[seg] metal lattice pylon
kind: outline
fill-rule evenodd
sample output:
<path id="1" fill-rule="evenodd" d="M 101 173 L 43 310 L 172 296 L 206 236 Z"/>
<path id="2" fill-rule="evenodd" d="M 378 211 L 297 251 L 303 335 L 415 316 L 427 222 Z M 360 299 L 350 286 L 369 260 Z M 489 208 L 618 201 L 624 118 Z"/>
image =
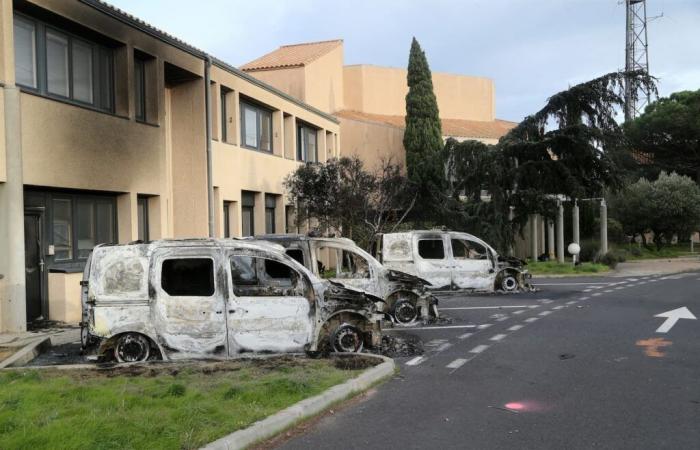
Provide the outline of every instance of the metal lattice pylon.
<path id="1" fill-rule="evenodd" d="M 625 69 L 626 73 L 642 71 L 649 73 L 647 30 L 646 0 L 625 0 L 626 6 L 626 62 Z M 651 94 L 647 88 L 628 79 L 625 88 L 625 120 L 631 120 L 641 113 L 649 102 Z"/>

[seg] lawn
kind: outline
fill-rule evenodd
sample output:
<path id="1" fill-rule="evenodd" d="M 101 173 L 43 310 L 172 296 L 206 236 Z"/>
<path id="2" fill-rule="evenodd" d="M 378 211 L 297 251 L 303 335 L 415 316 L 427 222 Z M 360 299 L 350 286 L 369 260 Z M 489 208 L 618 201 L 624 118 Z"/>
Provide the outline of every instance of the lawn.
<path id="1" fill-rule="evenodd" d="M 60 370 L 56 369 L 4 371 L 0 375 L 0 448 L 63 449 L 124 449 L 137 448 L 160 449 L 189 449 L 196 448 L 248 425 L 308 397 L 316 395 L 328 388 L 358 375 L 358 369 L 345 370 L 341 360 L 281 357 L 277 358 L 223 362 L 191 363 L 184 365 L 164 364 L 96 370 Z"/>
<path id="2" fill-rule="evenodd" d="M 546 275 L 559 274 L 563 275 L 574 274 L 584 274 L 605 272 L 611 269 L 605 264 L 586 262 L 576 266 L 569 262 L 561 264 L 556 261 L 546 261 L 544 262 L 528 262 L 526 267 L 531 274 L 538 275 Z"/>

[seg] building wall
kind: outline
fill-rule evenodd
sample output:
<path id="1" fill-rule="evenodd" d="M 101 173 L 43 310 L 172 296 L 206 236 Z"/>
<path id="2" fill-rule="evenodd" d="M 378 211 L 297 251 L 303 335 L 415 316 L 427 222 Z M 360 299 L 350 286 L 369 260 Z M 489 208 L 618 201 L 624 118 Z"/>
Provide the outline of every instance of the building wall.
<path id="1" fill-rule="evenodd" d="M 403 69 L 365 65 L 350 65 L 343 68 L 344 96 L 345 109 L 374 114 L 391 115 L 405 115 L 405 97 L 408 91 L 407 80 L 407 71 Z M 495 94 L 493 81 L 487 78 L 457 75 L 433 72 L 433 83 L 441 118 L 490 121 L 495 119 Z"/>
<path id="2" fill-rule="evenodd" d="M 291 67 L 293 68 L 266 70 L 251 71 L 250 74 L 256 78 L 302 101 L 305 101 L 306 95 L 306 80 L 304 67 Z"/>
<path id="3" fill-rule="evenodd" d="M 342 44 L 324 55 L 305 66 L 305 95 L 302 100 L 311 105 L 325 112 L 331 113 L 344 109 L 343 69 L 342 69 L 344 58 Z"/>
<path id="4" fill-rule="evenodd" d="M 365 163 L 365 167 L 370 170 L 376 170 L 380 168 L 383 160 L 398 164 L 405 167 L 405 151 L 403 145 L 404 129 L 393 126 L 340 118 L 340 130 L 343 137 L 342 156 L 357 156 Z"/>

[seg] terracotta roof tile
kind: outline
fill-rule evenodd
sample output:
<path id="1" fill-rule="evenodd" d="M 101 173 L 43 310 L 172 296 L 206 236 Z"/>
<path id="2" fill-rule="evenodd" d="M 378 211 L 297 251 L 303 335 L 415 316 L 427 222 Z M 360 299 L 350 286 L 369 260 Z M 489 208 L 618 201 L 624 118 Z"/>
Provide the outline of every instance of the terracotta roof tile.
<path id="1" fill-rule="evenodd" d="M 504 135 L 518 124 L 517 123 L 498 119 L 491 121 L 482 121 L 455 119 L 441 119 L 442 123 L 442 131 L 444 136 L 468 138 L 498 139 Z M 346 110 L 335 112 L 336 117 L 342 118 L 383 124 L 405 129 L 405 116 L 372 114 L 368 113 Z"/>
<path id="2" fill-rule="evenodd" d="M 297 67 L 303 66 L 313 61 L 329 52 L 342 44 L 343 40 L 331 40 L 325 41 L 297 44 L 281 46 L 280 48 L 260 57 L 241 66 L 241 70 L 248 71 L 263 70 L 276 68 Z"/>

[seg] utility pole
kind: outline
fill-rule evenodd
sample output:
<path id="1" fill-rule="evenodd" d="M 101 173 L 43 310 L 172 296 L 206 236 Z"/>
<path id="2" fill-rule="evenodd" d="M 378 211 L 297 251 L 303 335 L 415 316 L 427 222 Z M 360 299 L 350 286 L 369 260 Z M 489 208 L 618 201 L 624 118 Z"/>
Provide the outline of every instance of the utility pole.
<path id="1" fill-rule="evenodd" d="M 646 0 L 625 0 L 626 8 L 626 54 L 625 73 L 642 71 L 648 74 L 649 70 L 647 33 L 647 21 Z M 626 80 L 625 91 L 625 121 L 633 119 L 642 112 L 650 100 L 650 92 L 646 87 L 638 85 L 631 77 Z"/>

